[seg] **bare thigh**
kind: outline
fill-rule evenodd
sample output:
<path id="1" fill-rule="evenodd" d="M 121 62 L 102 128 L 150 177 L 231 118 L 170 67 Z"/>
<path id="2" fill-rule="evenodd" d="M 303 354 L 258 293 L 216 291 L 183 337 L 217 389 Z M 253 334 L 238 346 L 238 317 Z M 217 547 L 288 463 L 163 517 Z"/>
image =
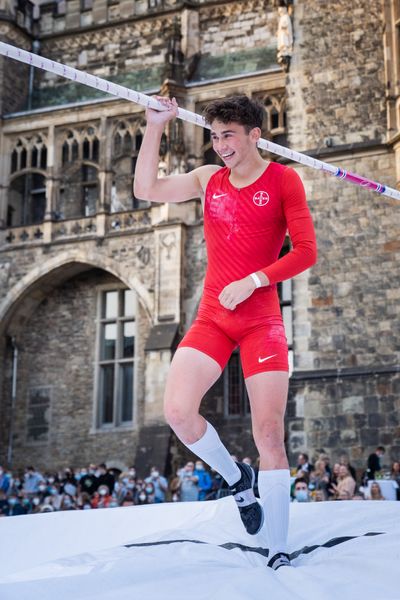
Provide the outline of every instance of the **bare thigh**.
<path id="1" fill-rule="evenodd" d="M 167 379 L 164 398 L 164 408 L 166 420 L 182 440 L 186 443 L 194 443 L 204 434 L 206 425 L 204 419 L 198 414 L 200 405 L 204 395 L 221 375 L 221 367 L 215 360 L 199 350 L 187 347 L 182 347 L 177 350 L 173 358 Z"/>
<path id="2" fill-rule="evenodd" d="M 284 416 L 287 402 L 288 384 L 288 373 L 284 371 L 272 371 L 254 374 L 245 380 L 250 402 L 251 410 L 253 434 L 256 445 L 260 455 L 260 468 L 264 470 L 288 468 L 287 458 L 284 446 Z"/>

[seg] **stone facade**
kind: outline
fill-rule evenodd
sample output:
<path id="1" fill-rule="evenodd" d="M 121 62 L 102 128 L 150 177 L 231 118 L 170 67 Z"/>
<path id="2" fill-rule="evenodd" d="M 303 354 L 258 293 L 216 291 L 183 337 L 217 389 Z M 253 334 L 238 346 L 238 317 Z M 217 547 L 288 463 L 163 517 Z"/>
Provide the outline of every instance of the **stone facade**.
<path id="1" fill-rule="evenodd" d="M 155 462 L 171 472 L 186 453 L 163 422 L 162 395 L 169 364 L 177 343 L 195 317 L 207 264 L 200 203 L 149 205 L 132 198 L 131 187 L 135 161 L 145 123 L 141 107 L 98 95 L 93 91 L 0 57 L 0 350 L 3 357 L 0 378 L 0 460 L 21 468 L 27 461 L 43 469 L 101 461 L 121 468 L 135 462 L 143 471 Z M 398 21 L 397 4 L 393 0 L 372 4 L 362 0 L 352 3 L 288 2 L 295 37 L 288 74 L 276 63 L 277 3 L 263 0 L 201 1 L 156 0 L 69 2 L 42 4 L 40 20 L 35 19 L 28 2 L 13 11 L 0 5 L 0 40 L 25 48 L 35 45 L 42 55 L 146 92 L 172 93 L 187 109 L 198 111 L 209 100 L 242 91 L 263 101 L 267 112 L 263 135 L 394 187 L 400 180 L 400 149 Z M 377 443 L 386 445 L 392 458 L 399 457 L 399 390 L 400 330 L 398 319 L 400 244 L 394 201 L 295 165 L 303 179 L 317 232 L 320 259 L 314 268 L 294 278 L 290 303 L 293 329 L 293 365 L 287 414 L 287 445 L 292 462 L 300 450 L 327 450 L 333 457 L 345 449 L 358 468 Z M 122 383 L 116 377 L 112 395 L 101 377 L 111 339 L 104 334 L 107 323 L 101 308 L 105 292 L 132 289 L 137 299 L 131 419 L 121 419 Z M 218 427 L 231 452 L 255 457 L 250 418 L 236 356 L 207 395 L 202 410 Z M 160 152 L 160 172 L 185 172 L 210 157 L 208 133 L 197 126 L 182 124 L 169 127 Z M 104 407 L 113 397 L 113 423 L 103 421 Z M 113 366 L 123 374 L 123 359 Z"/>

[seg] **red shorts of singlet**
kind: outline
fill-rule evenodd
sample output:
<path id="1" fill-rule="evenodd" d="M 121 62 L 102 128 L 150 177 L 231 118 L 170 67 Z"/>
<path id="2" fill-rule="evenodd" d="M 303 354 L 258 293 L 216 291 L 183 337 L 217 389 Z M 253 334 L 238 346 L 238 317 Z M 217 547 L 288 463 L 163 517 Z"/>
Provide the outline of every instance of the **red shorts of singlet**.
<path id="1" fill-rule="evenodd" d="M 283 322 L 281 315 L 268 316 L 255 309 L 257 305 L 252 301 L 252 297 L 240 304 L 233 311 L 223 308 L 218 299 L 208 295 L 204 295 L 199 306 L 197 317 L 179 345 L 179 347 L 190 347 L 198 350 L 206 354 L 215 360 L 223 370 L 229 359 L 233 350 L 239 346 L 243 373 L 245 378 L 258 373 L 270 371 L 288 371 L 288 347 Z"/>

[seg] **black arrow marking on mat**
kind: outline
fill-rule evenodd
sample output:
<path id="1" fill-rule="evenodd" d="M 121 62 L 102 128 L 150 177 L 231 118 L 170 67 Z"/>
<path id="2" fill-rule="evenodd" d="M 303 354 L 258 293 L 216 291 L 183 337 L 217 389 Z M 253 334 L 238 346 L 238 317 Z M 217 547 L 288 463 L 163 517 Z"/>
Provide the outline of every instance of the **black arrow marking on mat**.
<path id="1" fill-rule="evenodd" d="M 333 538 L 322 544 L 310 546 L 306 546 L 299 550 L 295 551 L 290 554 L 290 560 L 293 560 L 302 554 L 306 555 L 320 548 L 330 548 L 343 543 L 358 538 L 382 535 L 386 532 L 370 532 L 356 536 L 344 536 Z M 129 548 L 134 548 L 167 545 L 179 543 L 188 543 L 210 545 L 214 545 L 209 542 L 199 540 L 187 539 L 178 539 L 174 540 L 167 540 L 155 542 L 148 542 L 125 544 L 124 547 Z M 269 552 L 267 548 L 247 546 L 239 543 L 232 543 L 217 544 L 217 547 L 223 548 L 229 550 L 238 549 L 244 552 L 253 552 L 268 558 Z"/>

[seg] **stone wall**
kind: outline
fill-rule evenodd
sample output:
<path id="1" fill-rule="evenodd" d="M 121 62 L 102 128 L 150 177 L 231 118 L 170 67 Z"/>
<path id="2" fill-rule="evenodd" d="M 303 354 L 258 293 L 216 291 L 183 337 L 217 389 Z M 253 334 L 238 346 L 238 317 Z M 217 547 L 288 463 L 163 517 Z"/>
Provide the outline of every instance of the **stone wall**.
<path id="1" fill-rule="evenodd" d="M 0 115 L 20 110 L 26 106 L 29 86 L 29 74 L 30 68 L 26 65 L 17 61 L 9 59 L 1 55 L 0 58 Z M 31 49 L 29 37 L 22 31 L 10 23 L 4 22 L 0 19 L 0 41 L 28 50 Z"/>
<path id="2" fill-rule="evenodd" d="M 94 461 L 117 460 L 127 465 L 133 462 L 136 450 L 137 424 L 133 429 L 95 432 L 93 409 L 94 402 L 93 391 L 96 340 L 97 286 L 107 284 L 111 285 L 120 284 L 118 280 L 100 271 L 90 271 L 65 282 L 58 287 L 43 300 L 17 340 L 19 349 L 17 401 L 14 428 L 15 433 L 13 448 L 14 465 L 22 467 L 25 463 L 31 463 L 42 469 L 56 469 L 68 464 L 78 466 Z M 44 442 L 28 439 L 28 398 L 33 389 L 48 388 L 51 400 L 46 417 L 49 423 L 49 430 Z M 138 397 L 143 398 L 143 339 L 148 326 L 142 313 L 138 316 L 138 336 L 139 346 L 137 354 L 139 362 L 137 387 Z M 2 393 L 4 398 L 10 398 L 9 377 Z M 10 364 L 5 366 L 10 373 Z M 144 409 L 139 406 L 136 410 Z"/>
<path id="3" fill-rule="evenodd" d="M 291 380 L 287 414 L 288 445 L 290 452 L 291 464 L 295 464 L 297 452 L 323 450 L 329 454 L 333 462 L 337 461 L 341 453 L 348 453 L 352 464 L 360 469 L 365 468 L 368 455 L 373 452 L 378 444 L 384 445 L 387 451 L 383 464 L 388 465 L 399 457 L 400 449 L 400 377 L 398 368 L 384 372 L 369 369 L 357 374 L 328 372 L 324 378 L 315 378 L 308 374 Z"/>
<path id="4" fill-rule="evenodd" d="M 270 6 L 266 6 L 265 0 L 243 0 L 239 2 L 229 2 L 208 6 L 202 6 L 199 12 L 200 20 L 200 37 L 201 43 L 200 47 L 202 53 L 214 55 L 225 54 L 228 47 L 230 52 L 242 49 L 276 46 L 276 34 L 278 22 L 277 12 Z"/>
<path id="5" fill-rule="evenodd" d="M 107 78 L 148 68 L 163 67 L 165 62 L 168 43 L 168 35 L 171 30 L 173 21 L 170 15 L 164 16 L 155 16 L 151 19 L 122 24 L 117 26 L 82 33 L 78 32 L 71 36 L 64 36 L 54 39 L 43 40 L 41 46 L 41 54 L 73 67 L 87 71 L 96 76 Z M 55 86 L 64 86 L 66 81 L 49 72 L 37 73 L 35 83 L 37 88 Z M 154 36 L 155 31 L 163 32 L 163 36 Z"/>
<path id="6" fill-rule="evenodd" d="M 356 0 L 350 4 L 343 0 L 337 0 L 333 3 L 316 0 L 301 0 L 295 4 L 294 17 L 295 48 L 288 81 L 288 125 L 289 145 L 299 150 L 317 148 L 325 145 L 325 139 L 331 136 L 335 145 L 360 142 L 368 140 L 384 141 L 386 134 L 386 117 L 384 67 L 384 51 L 382 38 L 383 16 L 381 3 Z"/>
<path id="7" fill-rule="evenodd" d="M 308 276 L 309 303 L 307 307 L 307 319 L 310 324 L 310 330 L 307 334 L 308 348 L 301 347 L 302 351 L 297 353 L 295 347 L 296 367 L 300 369 L 319 369 L 384 366 L 398 364 L 400 357 L 400 325 L 396 317 L 399 291 L 396 283 L 400 276 L 400 247 L 398 243 L 399 227 L 393 216 L 395 201 L 328 176 L 318 174 L 310 169 L 301 169 L 315 223 L 319 252 L 318 262 Z M 351 158 L 337 156 L 328 160 L 341 164 L 345 168 L 393 185 L 395 172 L 393 154 L 376 150 Z M 300 302 L 296 302 L 297 279 L 294 281 L 295 304 L 301 312 Z M 295 312 L 295 340 L 298 325 Z"/>

